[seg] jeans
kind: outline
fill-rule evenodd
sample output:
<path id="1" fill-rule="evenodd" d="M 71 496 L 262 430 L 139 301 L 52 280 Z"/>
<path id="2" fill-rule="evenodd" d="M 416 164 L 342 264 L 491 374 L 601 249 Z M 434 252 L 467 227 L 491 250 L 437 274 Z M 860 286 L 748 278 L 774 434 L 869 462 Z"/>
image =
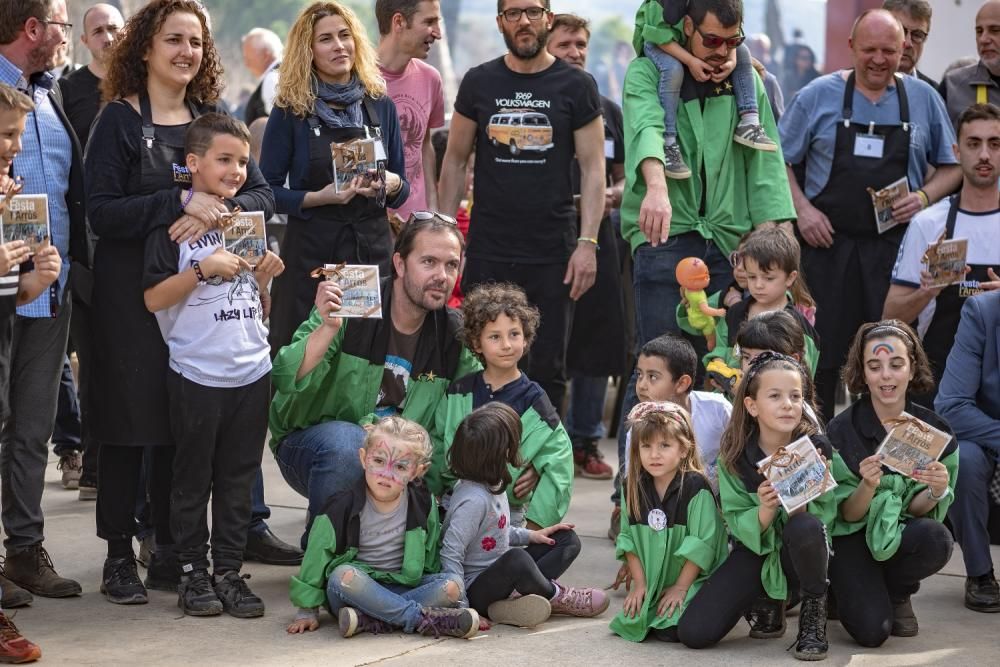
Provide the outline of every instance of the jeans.
<path id="1" fill-rule="evenodd" d="M 685 257 L 699 257 L 705 261 L 710 271 L 711 281 L 705 293 L 710 294 L 723 290 L 732 279 L 732 268 L 728 259 L 714 242 L 705 239 L 695 231 L 669 237 L 666 242 L 654 247 L 647 243 L 638 247 L 634 254 L 633 283 L 635 299 L 637 353 L 645 343 L 667 332 L 681 333 L 692 342 L 700 359 L 708 351 L 704 338 L 691 336 L 681 331 L 676 319 L 676 309 L 680 302 L 680 285 L 676 282 L 675 267 Z M 619 473 L 616 477 L 612 501 L 617 507 L 620 494 L 620 481 L 625 462 L 625 438 L 627 431 L 623 421 L 637 402 L 636 389 L 636 374 L 633 370 L 626 389 L 621 412 L 622 422 L 618 432 Z"/>
<path id="2" fill-rule="evenodd" d="M 955 498 L 948 512 L 956 542 L 960 545 L 968 578 L 988 574 L 993 567 L 990 549 L 990 540 L 987 523 L 989 516 L 990 501 L 988 487 L 997 464 L 997 456 L 995 451 L 968 440 L 960 440 L 959 445 L 959 466 L 955 489 Z"/>
<path id="3" fill-rule="evenodd" d="M 322 510 L 329 499 L 338 492 L 348 489 L 361 480 L 364 474 L 358 453 L 364 441 L 366 433 L 359 425 L 350 422 L 332 421 L 315 425 L 289 434 L 278 445 L 275 457 L 282 475 L 291 488 L 308 500 L 308 524 L 314 516 Z M 300 544 L 305 549 L 309 529 L 308 525 Z"/>
<path id="4" fill-rule="evenodd" d="M 734 88 L 734 95 L 736 99 L 737 110 L 740 115 L 747 113 L 756 113 L 758 110 L 756 98 L 756 91 L 754 83 L 752 61 L 750 51 L 746 45 L 742 44 L 736 49 L 737 59 L 736 66 L 731 75 Z"/>
<path id="5" fill-rule="evenodd" d="M 59 389 L 56 418 L 51 439 L 54 453 L 58 456 L 70 455 L 82 450 L 81 439 L 81 413 L 76 387 L 68 355 L 64 359 Z"/>
<path id="6" fill-rule="evenodd" d="M 679 61 L 661 49 L 655 44 L 647 42 L 644 46 L 644 55 L 653 62 L 659 73 L 658 93 L 664 113 L 664 135 L 676 137 L 677 133 L 677 112 L 680 99 L 680 92 L 684 77 L 685 66 Z"/>
<path id="7" fill-rule="evenodd" d="M 413 588 L 396 584 L 380 583 L 358 568 L 348 563 L 335 568 L 330 574 L 327 584 L 327 597 L 331 612 L 335 617 L 340 609 L 346 606 L 355 608 L 369 616 L 382 620 L 409 633 L 414 632 L 420 624 L 423 609 L 429 607 L 457 607 L 464 594 L 464 588 L 460 576 L 447 574 L 429 574 L 422 577 L 418 586 Z M 457 588 L 458 596 L 449 596 L 448 591 L 449 582 Z"/>
<path id="8" fill-rule="evenodd" d="M 602 422 L 608 382 L 608 377 L 573 377 L 570 381 L 570 397 L 568 410 L 565 421 L 566 428 L 575 449 L 581 448 L 584 440 L 593 440 L 602 438 L 606 433 Z"/>

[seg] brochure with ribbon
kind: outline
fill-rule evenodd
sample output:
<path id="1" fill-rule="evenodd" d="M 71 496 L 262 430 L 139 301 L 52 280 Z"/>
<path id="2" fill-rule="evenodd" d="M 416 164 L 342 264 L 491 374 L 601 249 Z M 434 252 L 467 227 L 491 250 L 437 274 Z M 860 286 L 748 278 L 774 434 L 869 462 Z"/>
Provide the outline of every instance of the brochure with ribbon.
<path id="1" fill-rule="evenodd" d="M 892 470 L 912 478 L 914 470 L 926 468 L 930 464 L 938 460 L 950 441 L 952 436 L 903 411 L 899 418 L 886 423 L 887 435 L 875 453 L 882 457 L 882 464 Z"/>
<path id="2" fill-rule="evenodd" d="M 382 319 L 381 289 L 379 273 L 379 267 L 374 265 L 327 264 L 312 271 L 311 275 L 315 278 L 323 278 L 337 283 L 343 291 L 341 311 L 331 314 L 331 317 Z"/>
<path id="3" fill-rule="evenodd" d="M 763 476 L 771 481 L 786 512 L 792 512 L 837 486 L 835 481 L 812 441 L 808 436 L 804 436 L 757 463 L 758 468 Z"/>

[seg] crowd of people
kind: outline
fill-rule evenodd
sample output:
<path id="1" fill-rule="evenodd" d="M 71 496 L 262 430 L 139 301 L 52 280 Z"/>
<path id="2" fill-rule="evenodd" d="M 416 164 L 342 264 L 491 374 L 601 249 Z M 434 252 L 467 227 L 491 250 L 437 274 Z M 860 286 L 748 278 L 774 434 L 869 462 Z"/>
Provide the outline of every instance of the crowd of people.
<path id="1" fill-rule="evenodd" d="M 185 615 L 260 617 L 266 608 L 241 571 L 246 560 L 293 566 L 291 635 L 318 629 L 325 608 L 343 636 L 394 631 L 469 638 L 497 623 L 533 628 L 554 615 L 600 617 L 612 603 L 605 590 L 559 582 L 583 548 L 567 516 L 576 475 L 614 481 L 610 528 L 626 596 L 609 627 L 625 640 L 656 639 L 698 649 L 716 645 L 745 617 L 753 638 L 783 637 L 787 609 L 801 604 L 794 655 L 803 661 L 826 658 L 828 617 L 866 648 L 919 633 L 911 598 L 960 545 L 966 568 L 965 607 L 1000 612 L 1000 592 L 990 556 L 989 519 L 998 502 L 1000 439 L 1000 0 L 985 1 L 976 18 L 977 62 L 952 69 L 938 85 L 917 69 L 933 18 L 926 0 L 890 0 L 856 18 L 848 44 L 854 67 L 821 75 L 807 50 L 786 62 L 785 88 L 766 68 L 767 38 L 745 43 L 741 0 L 646 0 L 637 7 L 634 49 L 619 102 L 601 96 L 586 67 L 591 28 L 583 16 L 553 13 L 549 0 L 498 0 L 496 22 L 508 52 L 464 74 L 446 131 L 442 77 L 424 61 L 443 31 L 439 0 L 374 0 L 377 44 L 352 10 L 336 1 L 311 3 L 293 20 L 286 39 L 260 27 L 243 37 L 243 60 L 259 82 L 240 121 L 219 102 L 225 79 L 207 8 L 195 0 L 152 0 L 126 19 L 112 5 L 94 4 L 83 16 L 81 42 L 93 56 L 89 66 L 63 69 L 60 54 L 73 33 L 64 0 L 6 0 L 0 7 L 0 207 L 6 220 L 21 195 L 44 195 L 50 241 L 37 248 L 17 239 L 0 244 L 0 509 L 6 553 L 0 574 L 3 610 L 82 593 L 80 583 L 59 575 L 45 548 L 42 495 L 51 439 L 65 486 L 96 502 L 96 533 L 108 546 L 99 589 L 111 604 L 143 605 L 150 589 L 174 592 Z M 282 541 L 268 529 L 261 462 L 267 441 L 284 481 L 307 501 L 306 527 L 296 546 Z M 237 213 L 283 216 L 281 245 L 251 258 L 232 252 L 224 233 Z M 804 439 L 826 465 L 818 495 L 792 508 L 771 473 L 803 461 L 793 450 Z M 901 426 L 945 438 L 940 451 L 909 472 L 887 467 L 879 446 Z M 345 317 L 346 287 L 335 278 L 348 265 L 378 266 L 380 317 Z M 957 279 L 942 287 L 928 265 L 929 248 L 954 238 L 968 242 Z M 0 611 L 0 660 L 26 662 L 42 655 Z M 338 173 L 335 156 L 371 144 L 371 168 Z M 617 432 L 618 465 L 604 461 L 597 441 Z M 610 429 L 602 424 L 610 377 L 619 381 Z M 900 190 L 880 211 L 878 190 Z"/>

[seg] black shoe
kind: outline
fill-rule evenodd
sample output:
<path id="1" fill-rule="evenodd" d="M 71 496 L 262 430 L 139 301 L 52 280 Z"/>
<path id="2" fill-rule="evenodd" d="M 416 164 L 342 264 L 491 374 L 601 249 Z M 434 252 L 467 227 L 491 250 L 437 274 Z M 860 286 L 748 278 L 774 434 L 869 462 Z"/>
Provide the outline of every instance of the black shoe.
<path id="1" fill-rule="evenodd" d="M 174 593 L 178 591 L 178 587 L 181 582 L 180 572 L 176 556 L 172 549 L 162 549 L 153 553 L 148 565 L 144 586 L 148 589 Z"/>
<path id="2" fill-rule="evenodd" d="M 225 612 L 237 618 L 252 618 L 262 616 L 265 611 L 265 606 L 262 600 L 250 590 L 245 580 L 250 579 L 250 574 L 242 575 L 236 571 L 228 571 L 214 586 L 214 591 L 221 602 Z"/>
<path id="3" fill-rule="evenodd" d="M 182 577 L 178 590 L 178 605 L 187 615 L 196 616 L 213 616 L 220 615 L 223 611 L 223 604 L 214 590 L 210 576 L 206 569 L 198 569 Z"/>
<path id="4" fill-rule="evenodd" d="M 990 613 L 1000 612 L 1000 586 L 994 576 L 992 568 L 988 573 L 975 577 L 967 577 L 965 587 L 965 605 L 968 609 L 979 612 Z"/>
<path id="5" fill-rule="evenodd" d="M 750 631 L 749 635 L 751 638 L 762 639 L 781 638 L 784 634 L 786 629 L 785 608 L 785 601 L 774 600 L 766 596 L 757 599 L 745 617 L 750 625 Z"/>
<path id="6" fill-rule="evenodd" d="M 799 626 L 794 653 L 795 658 L 804 661 L 817 661 L 826 659 L 829 646 L 826 634 L 827 611 L 826 606 L 826 593 L 816 597 L 803 596 L 801 611 L 799 617 Z"/>
<path id="7" fill-rule="evenodd" d="M 125 605 L 144 604 L 148 603 L 148 594 L 139 577 L 135 560 L 131 557 L 123 557 L 119 558 L 109 558 L 105 560 L 100 590 L 111 603 Z"/>
<path id="8" fill-rule="evenodd" d="M 293 566 L 301 564 L 303 557 L 303 551 L 283 541 L 273 534 L 269 528 L 265 527 L 262 531 L 249 531 L 244 554 L 244 561 L 254 561 L 267 564 Z"/>
<path id="9" fill-rule="evenodd" d="M 0 591 L 2 591 L 2 600 L 0 600 L 0 608 L 5 609 L 9 609 L 26 606 L 32 603 L 34 598 L 31 593 L 17 585 L 1 574 L 0 575 Z M 0 559 L 0 572 L 3 572 L 2 559 Z"/>
<path id="10" fill-rule="evenodd" d="M 919 627 L 917 619 L 913 610 L 910 597 L 906 596 L 907 597 L 892 601 L 893 607 L 893 618 L 890 635 L 900 637 L 912 637 L 918 635 Z"/>

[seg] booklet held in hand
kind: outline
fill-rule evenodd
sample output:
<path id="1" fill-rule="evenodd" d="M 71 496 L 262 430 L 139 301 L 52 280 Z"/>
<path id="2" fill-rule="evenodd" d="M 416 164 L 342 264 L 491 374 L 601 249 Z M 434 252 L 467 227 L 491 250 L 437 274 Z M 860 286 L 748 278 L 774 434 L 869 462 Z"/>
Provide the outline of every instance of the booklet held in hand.
<path id="1" fill-rule="evenodd" d="M 791 512 L 803 506 L 837 486 L 835 481 L 812 441 L 807 435 L 786 446 L 781 448 L 771 456 L 765 458 L 757 463 L 758 468 L 763 476 L 771 481 L 786 512 Z"/>

